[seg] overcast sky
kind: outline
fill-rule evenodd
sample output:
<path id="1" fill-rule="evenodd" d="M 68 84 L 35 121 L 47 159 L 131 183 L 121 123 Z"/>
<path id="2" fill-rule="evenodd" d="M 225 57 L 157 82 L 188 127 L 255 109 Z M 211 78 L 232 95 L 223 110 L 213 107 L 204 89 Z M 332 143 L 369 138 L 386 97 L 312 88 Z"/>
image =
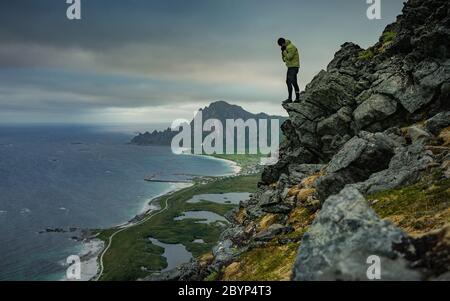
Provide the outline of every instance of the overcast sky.
<path id="1" fill-rule="evenodd" d="M 401 12 L 402 0 L 382 0 L 382 20 L 369 21 L 366 16 L 367 0 L 143 0 L 82 0 L 82 21 L 69 21 L 66 17 L 66 0 L 1 0 L 0 5 L 0 123 L 41 122 L 96 123 L 138 123 L 169 122 L 178 118 L 190 118 L 194 110 L 216 100 L 223 100 L 240 105 L 254 112 L 264 111 L 273 114 L 285 114 L 279 103 L 286 98 L 285 71 L 275 39 L 281 36 L 291 39 L 300 49 L 301 59 L 300 83 L 302 89 L 332 58 L 343 42 L 352 41 L 366 48 L 377 41 L 382 30 Z"/>

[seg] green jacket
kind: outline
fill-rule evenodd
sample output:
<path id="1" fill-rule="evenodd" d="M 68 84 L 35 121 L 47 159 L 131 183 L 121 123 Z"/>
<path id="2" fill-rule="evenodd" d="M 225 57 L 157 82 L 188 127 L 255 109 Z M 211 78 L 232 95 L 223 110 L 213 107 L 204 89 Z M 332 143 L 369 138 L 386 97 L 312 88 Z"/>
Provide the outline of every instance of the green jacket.
<path id="1" fill-rule="evenodd" d="M 293 67 L 300 67 L 300 59 L 299 52 L 295 45 L 288 40 L 286 40 L 286 50 L 282 52 L 282 58 L 288 68 Z"/>

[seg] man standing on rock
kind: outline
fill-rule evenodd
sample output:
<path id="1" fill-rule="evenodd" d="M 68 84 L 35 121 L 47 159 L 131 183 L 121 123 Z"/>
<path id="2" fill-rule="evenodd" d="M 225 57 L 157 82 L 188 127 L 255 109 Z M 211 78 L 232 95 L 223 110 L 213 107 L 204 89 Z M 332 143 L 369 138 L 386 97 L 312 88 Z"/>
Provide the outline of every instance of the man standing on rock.
<path id="1" fill-rule="evenodd" d="M 282 59 L 285 63 L 288 69 L 287 72 L 286 84 L 287 84 L 289 96 L 288 99 L 283 102 L 284 104 L 292 102 L 292 93 L 294 88 L 296 94 L 296 98 L 295 102 L 299 102 L 300 90 L 298 85 L 297 76 L 300 66 L 300 61 L 298 49 L 296 47 L 292 42 L 283 38 L 278 38 L 278 44 L 281 48 L 282 54 Z"/>

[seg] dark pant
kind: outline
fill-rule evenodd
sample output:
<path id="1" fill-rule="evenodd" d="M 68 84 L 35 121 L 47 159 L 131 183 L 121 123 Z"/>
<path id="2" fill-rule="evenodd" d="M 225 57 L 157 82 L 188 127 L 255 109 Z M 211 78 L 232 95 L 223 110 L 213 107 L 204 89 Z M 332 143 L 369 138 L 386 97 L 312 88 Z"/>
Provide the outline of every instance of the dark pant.
<path id="1" fill-rule="evenodd" d="M 299 68 L 297 67 L 289 67 L 287 73 L 287 77 L 286 82 L 288 89 L 289 95 L 289 99 L 292 99 L 292 94 L 293 88 L 295 89 L 296 97 L 298 100 L 300 91 L 298 84 L 297 75 L 299 71 Z"/>

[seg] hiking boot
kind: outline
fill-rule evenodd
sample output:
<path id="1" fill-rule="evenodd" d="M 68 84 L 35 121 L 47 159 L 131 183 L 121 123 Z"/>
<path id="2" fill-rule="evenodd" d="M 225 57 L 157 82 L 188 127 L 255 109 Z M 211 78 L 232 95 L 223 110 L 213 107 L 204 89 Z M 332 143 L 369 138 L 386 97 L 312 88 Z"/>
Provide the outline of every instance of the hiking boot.
<path id="1" fill-rule="evenodd" d="M 287 104 L 292 103 L 292 99 L 285 99 L 287 100 L 283 101 L 283 104 Z"/>
<path id="2" fill-rule="evenodd" d="M 293 103 L 300 103 L 300 99 L 296 99 Z"/>

